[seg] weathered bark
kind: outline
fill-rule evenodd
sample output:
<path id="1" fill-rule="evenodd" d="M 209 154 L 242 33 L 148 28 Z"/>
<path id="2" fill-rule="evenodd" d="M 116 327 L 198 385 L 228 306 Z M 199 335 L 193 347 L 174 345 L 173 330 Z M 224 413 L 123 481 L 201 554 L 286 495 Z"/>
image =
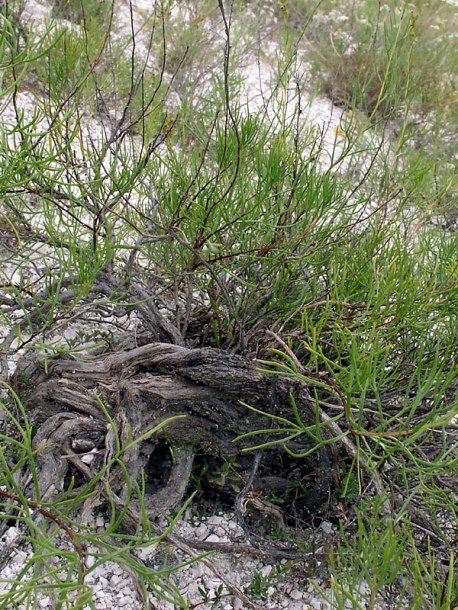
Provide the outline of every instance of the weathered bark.
<path id="1" fill-rule="evenodd" d="M 193 456 L 197 451 L 222 460 L 232 458 L 254 444 L 284 437 L 275 433 L 277 421 L 243 406 L 241 401 L 261 411 L 294 420 L 291 404 L 291 394 L 295 397 L 304 421 L 310 424 L 315 421 L 315 405 L 303 385 L 291 380 L 260 373 L 253 361 L 210 348 L 192 350 L 178 345 L 153 343 L 144 346 L 99 357 L 85 362 L 64 358 L 48 362 L 46 372 L 35 356 L 21 361 L 15 375 L 16 386 L 33 421 L 40 426 L 34 445 L 44 447 L 38 454 L 41 492 L 47 497 L 61 490 L 69 464 L 79 469 L 86 478 L 93 478 L 105 465 L 110 471 L 109 479 L 112 492 L 127 500 L 127 489 L 124 471 L 110 462 L 116 453 L 116 434 L 124 450 L 121 457 L 131 480 L 138 480 L 143 470 L 154 480 L 144 500 L 150 517 L 155 518 L 174 509 L 182 500 L 191 472 Z M 332 450 L 325 446 L 318 449 L 308 461 L 298 460 L 299 474 L 294 482 L 277 471 L 273 477 L 268 471 L 258 477 L 257 487 L 271 488 L 273 479 L 277 481 L 277 489 L 293 486 L 300 487 L 307 472 L 314 471 L 314 481 L 303 503 L 309 512 L 320 509 L 328 499 L 334 484 L 334 458 Z M 158 443 L 166 441 L 174 450 L 176 459 L 168 470 L 154 458 Z M 267 449 L 264 460 L 277 464 L 284 449 L 280 446 Z M 289 445 L 295 452 L 303 452 L 311 446 L 306 438 L 299 437 Z M 234 442 L 238 435 L 264 429 L 263 435 Z M 151 436 L 138 443 L 131 442 L 156 427 L 161 428 Z M 102 402 L 118 433 L 115 433 L 102 409 Z M 81 458 L 89 452 L 94 455 L 91 464 Z M 161 427 L 167 420 L 182 416 Z"/>

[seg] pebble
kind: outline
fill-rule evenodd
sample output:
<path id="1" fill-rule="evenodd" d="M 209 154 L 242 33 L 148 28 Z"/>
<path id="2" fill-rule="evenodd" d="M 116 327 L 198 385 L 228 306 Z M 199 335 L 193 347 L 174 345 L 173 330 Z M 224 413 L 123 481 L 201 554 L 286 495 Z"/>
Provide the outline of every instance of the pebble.
<path id="1" fill-rule="evenodd" d="M 263 578 L 267 578 L 269 576 L 273 569 L 271 565 L 265 565 L 260 569 L 260 573 Z"/>
<path id="2" fill-rule="evenodd" d="M 194 533 L 196 537 L 200 538 L 201 539 L 205 538 L 209 533 L 209 530 L 206 524 L 202 523 L 196 528 Z"/>
<path id="3" fill-rule="evenodd" d="M 21 564 L 21 565 L 27 561 L 27 555 L 24 551 L 18 550 L 11 556 L 10 562 L 14 564 Z"/>
<path id="4" fill-rule="evenodd" d="M 93 450 L 93 452 L 90 452 L 84 455 L 80 458 L 82 462 L 88 465 L 89 465 L 93 462 L 95 455 L 95 451 L 97 450 Z"/>
<path id="5" fill-rule="evenodd" d="M 4 539 L 6 544 L 8 545 L 12 543 L 17 539 L 20 537 L 21 533 L 19 529 L 13 526 L 7 529 L 4 535 Z"/>
<path id="6" fill-rule="evenodd" d="M 213 577 L 212 573 L 212 577 L 208 578 L 208 577 L 204 579 L 205 587 L 206 588 L 209 595 L 215 596 L 215 590 L 219 588 L 221 585 L 221 581 L 218 579 Z"/>
<path id="7" fill-rule="evenodd" d="M 199 595 L 199 593 L 198 589 L 200 585 L 200 583 L 195 581 L 190 581 L 187 585 L 183 587 L 181 592 L 184 597 L 188 597 L 190 599 L 197 599 Z"/>
<path id="8" fill-rule="evenodd" d="M 206 538 L 206 542 L 221 542 L 221 538 L 214 534 L 212 534 Z"/>
<path id="9" fill-rule="evenodd" d="M 222 516 L 214 515 L 216 516 L 210 516 L 207 520 L 207 524 L 210 525 L 218 525 L 225 524 L 226 522 L 226 518 Z"/>
<path id="10" fill-rule="evenodd" d="M 122 580 L 120 575 L 118 574 L 113 574 L 111 577 L 109 582 L 112 587 L 116 587 L 121 581 Z"/>
<path id="11" fill-rule="evenodd" d="M 133 608 L 135 604 L 135 600 L 130 596 L 123 596 L 118 599 L 117 605 L 120 607 L 126 607 Z"/>
<path id="12" fill-rule="evenodd" d="M 190 576 L 193 581 L 196 579 L 200 579 L 205 574 L 206 570 L 206 569 L 205 565 L 199 562 L 199 563 L 193 565 L 189 571 Z"/>
<path id="13" fill-rule="evenodd" d="M 289 595 L 293 600 L 298 601 L 302 599 L 303 597 L 303 593 L 297 589 L 293 589 L 289 594 Z"/>
<path id="14" fill-rule="evenodd" d="M 228 541 L 228 539 L 226 535 L 228 530 L 222 527 L 216 527 L 214 533 L 222 539 L 226 539 L 223 541 Z"/>
<path id="15" fill-rule="evenodd" d="M 326 534 L 330 534 L 333 530 L 334 529 L 332 524 L 328 521 L 327 520 L 323 520 L 321 524 L 321 528 Z"/>
<path id="16" fill-rule="evenodd" d="M 226 526 L 228 530 L 233 532 L 234 534 L 243 535 L 243 530 L 239 524 L 232 520 L 226 524 Z"/>
<path id="17" fill-rule="evenodd" d="M 96 561 L 96 557 L 92 555 L 87 555 L 85 559 L 86 566 L 87 568 L 91 568 L 95 563 Z"/>

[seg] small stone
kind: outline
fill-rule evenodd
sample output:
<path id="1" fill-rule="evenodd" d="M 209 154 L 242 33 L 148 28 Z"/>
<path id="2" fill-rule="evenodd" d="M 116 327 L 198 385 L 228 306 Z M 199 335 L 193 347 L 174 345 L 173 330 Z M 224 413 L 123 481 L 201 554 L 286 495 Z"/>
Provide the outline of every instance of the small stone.
<path id="1" fill-rule="evenodd" d="M 263 578 L 267 578 L 270 574 L 272 570 L 272 566 L 270 565 L 265 565 L 260 569 L 260 573 Z"/>
<path id="2" fill-rule="evenodd" d="M 207 521 L 208 525 L 220 525 L 226 522 L 224 517 L 215 515 L 208 518 Z"/>
<path id="3" fill-rule="evenodd" d="M 205 574 L 206 570 L 205 565 L 201 563 L 197 563 L 192 566 L 192 577 L 194 582 L 201 578 Z"/>
<path id="4" fill-rule="evenodd" d="M 119 599 L 118 598 L 117 605 L 120 607 L 127 607 L 131 608 L 134 607 L 135 603 L 134 599 L 130 596 L 124 596 Z"/>
<path id="5" fill-rule="evenodd" d="M 330 534 L 333 530 L 333 526 L 332 525 L 329 521 L 325 520 L 323 520 L 321 524 L 321 528 L 326 534 Z"/>
<path id="6" fill-rule="evenodd" d="M 86 561 L 86 566 L 87 568 L 91 568 L 95 563 L 96 559 L 95 556 L 89 555 L 86 557 L 85 563 Z"/>
<path id="7" fill-rule="evenodd" d="M 203 538 L 208 535 L 209 531 L 207 526 L 203 523 L 202 522 L 195 530 L 195 535 L 200 538 Z"/>
<path id="8" fill-rule="evenodd" d="M 6 530 L 6 531 L 4 535 L 4 539 L 7 546 L 11 544 L 22 535 L 19 529 L 15 527 L 11 527 Z"/>
<path id="9" fill-rule="evenodd" d="M 11 558 L 11 563 L 18 564 L 22 564 L 26 562 L 27 560 L 27 555 L 25 552 L 21 551 L 16 551 L 12 557 Z"/>
<path id="10" fill-rule="evenodd" d="M 48 608 L 50 605 L 50 597 L 46 596 L 39 600 L 38 604 L 40 608 Z"/>
<path id="11" fill-rule="evenodd" d="M 205 587 L 208 593 L 209 597 L 213 597 L 217 594 L 215 594 L 215 590 L 219 588 L 221 584 L 221 582 L 217 579 L 213 578 L 209 578 L 207 577 L 204 581 Z"/>
<path id="12" fill-rule="evenodd" d="M 116 587 L 119 583 L 121 580 L 121 576 L 120 578 L 119 574 L 113 574 L 110 579 L 110 584 L 112 587 Z"/>
<path id="13" fill-rule="evenodd" d="M 220 537 L 221 538 L 225 538 L 227 539 L 226 535 L 227 531 L 225 528 L 221 527 L 216 527 L 214 533 Z"/>
<path id="14" fill-rule="evenodd" d="M 298 601 L 302 599 L 303 597 L 303 593 L 300 591 L 296 589 L 292 590 L 289 594 L 292 600 Z"/>
<path id="15" fill-rule="evenodd" d="M 196 598 L 198 597 L 199 593 L 198 588 L 199 586 L 197 582 L 190 582 L 182 588 L 182 596 L 186 595 L 189 599 Z"/>
<path id="16" fill-rule="evenodd" d="M 81 456 L 81 458 L 80 458 L 82 462 L 88 465 L 90 465 L 94 459 L 94 458 L 97 451 L 95 448 L 89 452 Z"/>
<path id="17" fill-rule="evenodd" d="M 214 534 L 212 534 L 206 538 L 206 542 L 215 542 L 219 543 L 221 541 L 219 537 Z"/>

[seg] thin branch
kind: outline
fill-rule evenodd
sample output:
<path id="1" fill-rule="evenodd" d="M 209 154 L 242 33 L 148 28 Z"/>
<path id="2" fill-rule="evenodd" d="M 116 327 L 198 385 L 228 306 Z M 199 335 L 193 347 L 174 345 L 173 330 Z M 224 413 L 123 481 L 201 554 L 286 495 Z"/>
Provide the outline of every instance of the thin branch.
<path id="1" fill-rule="evenodd" d="M 44 517 L 50 521 L 54 522 L 57 526 L 67 534 L 79 558 L 80 573 L 82 578 L 82 585 L 84 583 L 86 572 L 85 559 L 86 555 L 83 544 L 78 541 L 78 537 L 74 530 L 68 526 L 66 522 L 62 518 L 45 508 L 39 503 L 26 498 L 22 499 L 17 495 L 4 490 L 0 488 L 0 496 L 1 496 L 17 503 L 23 506 L 24 500 L 28 507 L 40 513 Z"/>

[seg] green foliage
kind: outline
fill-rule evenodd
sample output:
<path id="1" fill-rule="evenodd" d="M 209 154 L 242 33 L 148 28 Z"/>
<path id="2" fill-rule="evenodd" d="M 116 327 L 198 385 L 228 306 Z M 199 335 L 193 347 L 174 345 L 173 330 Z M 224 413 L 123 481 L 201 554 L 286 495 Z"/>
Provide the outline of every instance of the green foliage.
<path id="1" fill-rule="evenodd" d="M 392 113 L 401 110 L 399 103 L 413 104 L 416 109 L 425 113 L 438 108 L 440 102 L 450 102 L 453 96 L 453 81 L 446 83 L 444 75 L 456 74 L 456 63 L 453 52 L 456 42 L 451 34 L 457 11 L 442 2 L 432 2 L 425 6 L 423 2 L 405 3 L 386 2 L 382 5 L 374 2 L 357 2 L 340 5 L 338 11 L 332 9 L 325 20 L 323 6 L 316 17 L 317 25 L 322 26 L 314 32 L 317 39 L 315 60 L 323 64 L 326 72 L 325 90 L 341 103 L 352 104 L 363 109 L 373 116 L 388 112 Z M 331 45 L 326 37 L 331 29 Z"/>
<path id="2" fill-rule="evenodd" d="M 68 20 L 78 24 L 86 24 L 90 25 L 93 21 L 99 26 L 106 14 L 111 8 L 112 1 L 106 0 L 101 0 L 99 3 L 92 0 L 52 0 L 53 9 L 52 13 L 54 17 Z"/>
<path id="3" fill-rule="evenodd" d="M 351 538 L 342 530 L 342 543 L 331 553 L 330 562 L 332 578 L 332 597 L 328 597 L 325 592 L 321 591 L 327 601 L 335 608 L 344 609 L 350 602 L 353 608 L 376 608 L 378 604 L 384 603 L 393 608 L 401 608 L 407 603 L 411 609 L 429 607 L 438 610 L 444 610 L 451 607 L 456 600 L 457 582 L 454 567 L 454 553 L 450 552 L 451 568 L 446 575 L 436 570 L 436 559 L 430 548 L 426 556 L 418 547 L 412 533 L 411 525 L 405 515 L 402 524 L 397 520 L 382 517 L 384 498 L 375 498 L 359 506 L 354 534 Z"/>
<path id="4" fill-rule="evenodd" d="M 454 143 L 458 124 L 456 39 L 450 32 L 456 9 L 436 2 L 398 6 L 394 3 L 289 0 L 269 6 L 281 25 L 268 31 L 279 42 L 276 52 L 262 58 L 271 63 L 273 84 L 259 112 L 252 112 L 240 101 L 242 51 L 251 47 L 257 29 L 244 10 L 260 3 L 235 4 L 230 41 L 221 47 L 221 15 L 209 1 L 186 7 L 162 2 L 130 24 L 135 36 L 118 31 L 111 2 L 70 1 L 54 3 L 53 20 L 36 32 L 23 23 L 19 3 L 2 3 L 0 27 L 0 174 L 1 228 L 7 237 L 1 251 L 2 324 L 7 328 L 1 352 L 13 354 L 26 345 L 50 358 L 66 352 L 80 357 L 80 344 L 109 341 L 104 331 L 89 329 L 73 340 L 54 336 L 55 322 L 81 316 L 94 302 L 105 313 L 151 301 L 163 303 L 186 341 L 194 312 L 205 309 L 206 343 L 232 350 L 262 354 L 260 368 L 307 385 L 317 406 L 313 424 L 304 421 L 300 404 L 291 399 L 291 415 L 278 418 L 265 407 L 266 427 L 250 434 L 255 449 L 278 444 L 290 452 L 288 441 L 305 435 L 312 442 L 310 453 L 324 444 L 352 443 L 354 454 L 343 462 L 338 493 L 349 505 L 364 496 L 330 556 L 333 607 L 373 607 L 395 587 L 398 606 L 448 608 L 456 601 L 456 559 L 441 522 L 435 523 L 437 536 L 448 554 L 449 568 L 445 576 L 430 539 L 425 558 L 408 515 L 409 502 L 416 502 L 434 514 L 444 511 L 456 526 L 457 514 L 452 492 L 437 482 L 456 471 L 456 342 L 458 287 L 457 234 L 449 220 L 456 211 L 457 182 Z M 1 464 L 3 519 L 21 519 L 35 552 L 0 603 L 34 605 L 42 577 L 57 594 L 59 607 L 82 607 L 91 603 L 91 591 L 84 583 L 79 545 L 92 544 L 95 566 L 112 559 L 137 572 L 142 583 L 183 607 L 187 604 L 168 581 L 169 569 L 155 571 L 137 562 L 131 552 L 146 541 L 147 520 L 135 536 L 120 535 L 116 516 L 105 532 L 94 533 L 72 520 L 78 505 L 94 491 L 95 480 L 74 498 L 69 492 L 44 508 L 59 520 L 52 523 L 26 498 L 16 479 L 21 469 L 30 469 L 37 504 L 40 498 L 32 431 L 18 397 L 14 397 L 21 416 L 4 404 L 16 436 L 2 434 Z M 347 108 L 330 146 L 318 128 L 307 122 L 300 56 L 308 47 L 322 90 Z M 248 590 L 263 599 L 269 580 L 257 574 Z M 75 536 L 64 555 L 56 548 L 56 534 L 71 531 Z M 393 485 L 405 495 L 387 516 L 385 506 Z M 283 343 L 263 353 L 266 329 L 273 329 Z M 228 461 L 215 476 L 238 487 Z M 103 292 L 100 280 L 111 274 L 117 281 L 117 290 Z M 141 488 L 124 473 L 131 495 L 142 501 Z M 367 476 L 377 483 L 378 498 L 367 494 Z M 61 553 L 65 576 L 58 575 L 52 559 Z M 128 301 L 132 285 L 141 286 L 144 296 Z M 115 461 L 122 470 L 123 447 L 118 446 Z M 23 100 L 33 95 L 31 108 Z M 323 404 L 330 418 L 322 419 Z"/>
<path id="5" fill-rule="evenodd" d="M 333 583 L 333 603 L 335 608 L 344 608 L 346 602 L 350 601 L 355 608 L 374 608 L 377 601 L 384 599 L 395 582 L 399 584 L 406 569 L 406 560 L 409 554 L 409 546 L 412 542 L 410 528 L 397 526 L 394 521 L 379 521 L 384 498 L 377 498 L 367 504 L 357 515 L 356 533 L 350 541 L 342 531 L 343 542 L 331 556 L 330 560 Z M 397 590 L 396 607 L 401 607 L 406 595 L 405 587 L 401 585 Z"/>
<path id="6" fill-rule="evenodd" d="M 264 576 L 260 572 L 256 570 L 249 585 L 245 588 L 245 592 L 257 599 L 266 600 L 268 596 L 268 589 L 284 576 L 285 572 L 285 568 L 277 563 L 268 574 Z"/>

